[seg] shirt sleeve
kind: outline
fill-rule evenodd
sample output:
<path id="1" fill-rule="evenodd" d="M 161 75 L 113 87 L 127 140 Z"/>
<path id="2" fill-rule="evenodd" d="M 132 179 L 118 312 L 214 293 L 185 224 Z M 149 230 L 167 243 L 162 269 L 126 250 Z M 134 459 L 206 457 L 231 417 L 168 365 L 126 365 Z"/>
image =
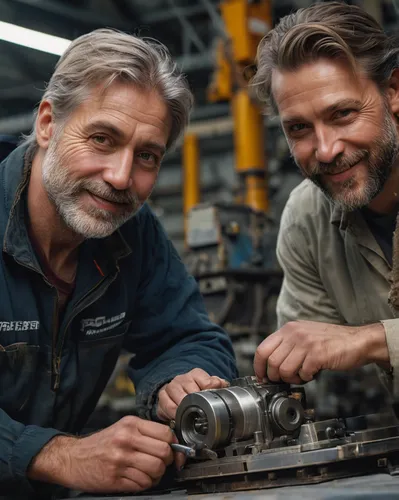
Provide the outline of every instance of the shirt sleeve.
<path id="1" fill-rule="evenodd" d="M 49 441 L 55 436 L 63 433 L 57 430 L 50 428 L 44 428 L 32 425 L 25 425 L 14 420 L 10 417 L 4 411 L 0 409 L 0 488 L 1 494 L 20 495 L 26 495 L 35 493 L 33 485 L 26 476 L 27 470 L 32 460 Z"/>
<path id="2" fill-rule="evenodd" d="M 277 244 L 277 257 L 284 273 L 284 278 L 277 304 L 277 316 L 279 328 L 289 321 L 302 320 L 318 321 L 335 324 L 340 324 L 344 322 L 328 295 L 324 287 L 312 256 L 310 243 L 304 229 L 295 220 L 291 213 L 292 207 L 288 204 L 283 213 L 281 221 Z"/>
<path id="3" fill-rule="evenodd" d="M 136 313 L 124 347 L 135 354 L 129 365 L 129 374 L 136 387 L 136 404 L 140 416 L 154 419 L 157 391 L 176 376 L 187 372 L 195 368 L 201 368 L 211 375 L 216 375 L 230 381 L 237 376 L 234 352 L 230 338 L 224 330 L 209 320 L 195 279 L 189 275 L 177 252 L 165 233 L 156 217 L 148 210 L 141 230 L 145 239 L 142 246 L 144 250 L 142 277 L 138 293 Z"/>
<path id="4" fill-rule="evenodd" d="M 303 320 L 316 321 L 334 324 L 345 324 L 345 320 L 341 316 L 333 303 L 324 287 L 320 277 L 311 252 L 311 245 L 305 229 L 296 222 L 291 206 L 287 204 L 282 216 L 277 245 L 277 258 L 284 272 L 284 278 L 277 304 L 277 316 L 279 329 L 289 321 Z M 378 375 L 385 389 L 397 399 L 399 395 L 399 377 L 395 377 L 395 368 L 399 372 L 399 319 L 381 321 L 385 328 L 386 335 L 391 364 L 393 373 L 389 373 L 378 367 Z"/>
<path id="5" fill-rule="evenodd" d="M 381 322 L 384 326 L 389 354 L 390 364 L 392 368 L 391 373 L 383 372 L 383 380 L 387 386 L 391 388 L 396 402 L 399 402 L 399 318 L 394 319 L 382 320 Z"/>

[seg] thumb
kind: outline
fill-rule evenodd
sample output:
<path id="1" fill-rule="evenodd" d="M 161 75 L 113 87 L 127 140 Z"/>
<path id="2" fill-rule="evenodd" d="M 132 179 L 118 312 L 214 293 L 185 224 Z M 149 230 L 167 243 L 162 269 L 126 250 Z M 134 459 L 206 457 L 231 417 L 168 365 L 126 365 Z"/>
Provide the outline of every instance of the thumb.
<path id="1" fill-rule="evenodd" d="M 208 389 L 224 388 L 229 386 L 230 385 L 228 381 L 217 376 L 211 376 L 208 381 L 206 388 Z"/>

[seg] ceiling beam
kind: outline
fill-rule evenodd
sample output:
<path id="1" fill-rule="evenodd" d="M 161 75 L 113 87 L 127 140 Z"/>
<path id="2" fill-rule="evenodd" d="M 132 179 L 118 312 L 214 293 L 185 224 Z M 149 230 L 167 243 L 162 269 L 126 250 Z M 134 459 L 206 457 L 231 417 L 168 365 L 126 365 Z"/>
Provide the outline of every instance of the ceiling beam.
<path id="1" fill-rule="evenodd" d="M 94 27 L 100 27 L 111 26 L 119 29 L 128 31 L 137 28 L 137 23 L 127 23 L 119 17 L 111 16 L 107 14 L 107 16 L 98 15 L 95 10 L 84 8 L 75 8 L 59 2 L 55 2 L 51 0 L 12 0 L 16 3 L 30 6 L 39 10 L 43 11 L 78 22 L 81 24 L 91 25 Z"/>
<path id="2" fill-rule="evenodd" d="M 148 24 L 153 24 L 161 22 L 166 22 L 171 20 L 176 19 L 176 15 L 170 8 L 166 9 L 155 11 L 150 12 L 141 16 L 141 23 Z M 201 14 L 206 12 L 205 6 L 201 4 L 189 6 L 180 7 L 182 13 L 187 17 L 196 15 Z"/>

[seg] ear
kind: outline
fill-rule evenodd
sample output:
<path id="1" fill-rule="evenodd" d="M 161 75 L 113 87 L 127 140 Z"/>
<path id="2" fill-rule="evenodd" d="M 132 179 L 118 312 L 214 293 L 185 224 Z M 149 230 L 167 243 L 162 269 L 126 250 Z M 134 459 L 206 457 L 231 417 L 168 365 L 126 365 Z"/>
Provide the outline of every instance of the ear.
<path id="1" fill-rule="evenodd" d="M 52 110 L 52 106 L 50 102 L 45 100 L 40 103 L 37 115 L 36 122 L 36 138 L 38 143 L 41 148 L 46 149 L 48 148 L 54 129 L 54 123 Z"/>
<path id="2" fill-rule="evenodd" d="M 390 78 L 388 82 L 387 95 L 389 104 L 393 115 L 399 115 L 399 68 L 394 69 Z"/>

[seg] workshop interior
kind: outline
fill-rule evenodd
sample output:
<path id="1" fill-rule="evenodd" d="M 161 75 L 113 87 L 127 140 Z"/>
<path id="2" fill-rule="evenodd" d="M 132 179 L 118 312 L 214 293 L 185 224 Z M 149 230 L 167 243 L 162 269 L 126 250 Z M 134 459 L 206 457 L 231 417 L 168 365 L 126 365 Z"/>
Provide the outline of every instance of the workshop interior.
<path id="1" fill-rule="evenodd" d="M 299 484 L 314 484 L 333 479 L 365 474 L 379 470 L 399 474 L 395 457 L 399 450 L 399 423 L 374 383 L 370 367 L 360 369 L 349 377 L 338 373 L 301 387 L 257 382 L 253 375 L 253 358 L 257 345 L 277 328 L 276 304 L 283 277 L 276 256 L 276 245 L 281 215 L 291 191 L 303 179 L 292 159 L 278 119 L 266 117 L 253 98 L 247 82 L 256 70 L 255 57 L 258 43 L 280 18 L 299 8 L 316 3 L 306 0 L 0 0 L 0 158 L 5 158 L 16 146 L 22 135 L 30 132 L 33 122 L 33 110 L 39 101 L 59 56 L 71 40 L 96 28 L 109 27 L 154 38 L 165 44 L 187 77 L 195 97 L 195 107 L 186 133 L 174 149 L 167 154 L 149 202 L 190 272 L 196 279 L 211 319 L 224 328 L 232 339 L 240 376 L 229 388 L 190 394 L 180 405 L 173 425 L 180 444 L 198 452 L 188 456 L 188 462 L 177 478 L 177 486 L 199 494 L 259 489 Z M 87 425 L 87 433 L 103 428 L 126 415 L 135 414 L 135 388 L 126 371 L 131 354 L 123 353 L 105 391 Z M 360 5 L 375 17 L 389 33 L 397 31 L 399 24 L 399 7 L 394 0 L 349 0 L 345 3 Z M 39 34 L 58 36 L 58 42 L 39 44 Z M 22 27 L 31 31 L 19 36 L 12 27 Z"/>

